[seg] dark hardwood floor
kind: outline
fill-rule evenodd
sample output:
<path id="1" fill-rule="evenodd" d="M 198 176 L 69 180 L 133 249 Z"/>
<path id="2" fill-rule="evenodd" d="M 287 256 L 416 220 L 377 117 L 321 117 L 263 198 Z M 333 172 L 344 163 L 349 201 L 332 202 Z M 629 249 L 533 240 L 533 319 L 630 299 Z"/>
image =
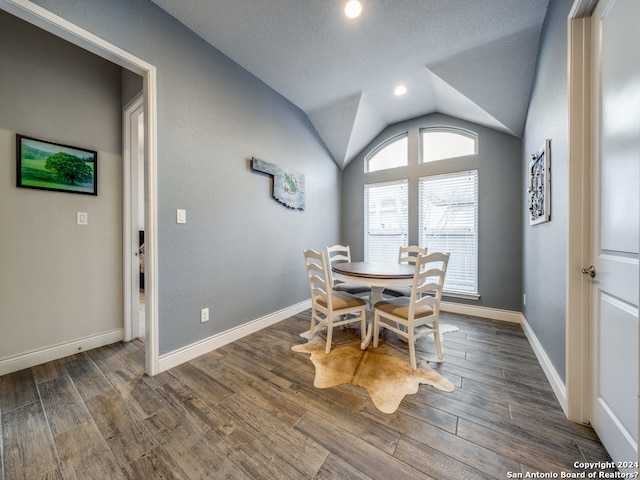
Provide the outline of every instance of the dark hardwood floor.
<path id="1" fill-rule="evenodd" d="M 592 429 L 567 421 L 519 325 L 448 314 L 441 315 L 441 323 L 457 325 L 460 331 L 445 334 L 445 363 L 432 366 L 456 385 L 454 393 L 445 393 L 423 384 L 416 395 L 407 396 L 396 413 L 389 415 L 376 410 L 363 388 L 348 385 L 327 389 L 313 388 L 314 368 L 307 354 L 291 352 L 291 346 L 305 341 L 298 335 L 309 328 L 308 311 L 154 377 L 143 375 L 143 345 L 139 342 L 115 344 L 0 377 L 0 449 L 2 480 L 27 479 L 278 479 L 451 479 L 514 478 L 524 472 L 582 472 L 573 463 L 611 461 Z M 350 340 L 358 332 L 346 329 L 338 334 L 338 341 Z M 386 341 L 396 341 L 388 333 Z"/>

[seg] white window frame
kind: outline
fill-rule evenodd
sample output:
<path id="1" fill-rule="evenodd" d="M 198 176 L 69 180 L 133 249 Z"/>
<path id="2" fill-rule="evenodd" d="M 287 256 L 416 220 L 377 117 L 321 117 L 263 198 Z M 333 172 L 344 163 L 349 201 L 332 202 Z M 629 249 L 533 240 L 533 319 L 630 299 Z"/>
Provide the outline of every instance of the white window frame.
<path id="1" fill-rule="evenodd" d="M 479 298 L 478 285 L 478 169 L 437 175 L 420 177 L 419 182 L 419 245 L 431 251 L 449 251 L 451 255 L 445 280 L 444 291 L 454 296 Z M 433 211 L 431 216 L 429 210 L 436 203 L 426 197 L 435 190 L 440 213 Z M 437 220 L 439 231 L 434 231 L 433 225 Z M 449 224 L 443 223 L 449 220 Z M 454 230 L 465 230 L 459 232 Z"/>
<path id="2" fill-rule="evenodd" d="M 375 148 L 364 157 L 364 172 L 366 173 L 375 172 L 397 168 L 406 167 L 408 164 L 408 132 L 404 132 L 394 136 L 386 140 Z M 397 142 L 402 140 L 406 140 L 407 144 L 407 153 L 404 159 L 404 163 L 400 165 L 389 166 L 384 168 L 379 168 L 372 171 L 370 167 L 370 162 L 381 152 L 388 147 Z"/>
<path id="3" fill-rule="evenodd" d="M 387 263 L 396 263 L 399 247 L 408 245 L 408 207 L 409 197 L 408 193 L 409 185 L 407 178 L 402 180 L 364 185 L 364 260 Z M 388 200 L 396 201 L 394 205 Z"/>
<path id="4" fill-rule="evenodd" d="M 478 154 L 478 134 L 472 131 L 455 127 L 437 126 L 439 127 L 424 127 L 419 129 L 420 148 L 419 149 L 419 164 L 436 162 L 469 156 Z M 467 154 L 460 156 L 454 156 L 446 157 L 430 160 L 426 160 L 424 157 L 425 135 L 429 133 L 437 133 L 442 132 L 456 135 L 473 140 L 474 144 L 474 148 L 472 153 Z"/>

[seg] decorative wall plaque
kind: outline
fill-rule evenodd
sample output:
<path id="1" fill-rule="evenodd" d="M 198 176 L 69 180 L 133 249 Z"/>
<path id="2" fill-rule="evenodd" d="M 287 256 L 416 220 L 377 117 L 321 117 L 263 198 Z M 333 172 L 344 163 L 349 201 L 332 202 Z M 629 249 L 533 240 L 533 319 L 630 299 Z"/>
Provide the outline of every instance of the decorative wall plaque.
<path id="1" fill-rule="evenodd" d="M 252 164 L 251 168 L 256 171 L 268 174 L 274 176 L 273 196 L 277 201 L 290 208 L 295 209 L 304 210 L 305 204 L 305 179 L 303 174 L 287 170 L 279 167 L 275 164 L 252 158 Z"/>

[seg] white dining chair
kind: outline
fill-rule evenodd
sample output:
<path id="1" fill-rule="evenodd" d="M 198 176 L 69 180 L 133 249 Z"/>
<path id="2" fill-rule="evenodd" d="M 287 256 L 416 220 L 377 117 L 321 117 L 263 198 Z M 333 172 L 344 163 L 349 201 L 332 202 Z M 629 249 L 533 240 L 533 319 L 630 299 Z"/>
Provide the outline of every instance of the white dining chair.
<path id="1" fill-rule="evenodd" d="M 304 253 L 305 263 L 311 292 L 312 308 L 311 323 L 309 338 L 313 338 L 317 328 L 326 326 L 327 330 L 325 354 L 329 353 L 331 349 L 333 328 L 353 323 L 360 323 L 361 337 L 364 341 L 366 334 L 366 303 L 363 299 L 345 292 L 333 290 L 324 254 L 308 248 Z M 337 322 L 336 317 L 341 317 Z"/>
<path id="2" fill-rule="evenodd" d="M 373 345 L 377 348 L 379 341 L 379 328 L 385 328 L 406 339 L 409 347 L 410 363 L 413 369 L 417 369 L 415 346 L 416 339 L 433 334 L 438 362 L 443 362 L 443 353 L 439 329 L 439 318 L 441 295 L 450 254 L 437 252 L 426 255 L 419 254 L 415 266 L 415 271 L 410 297 L 401 297 L 379 301 L 375 305 L 373 336 Z"/>
<path id="3" fill-rule="evenodd" d="M 341 291 L 365 298 L 370 302 L 371 296 L 371 289 L 369 286 L 337 281 L 333 278 L 333 274 L 331 268 L 334 264 L 344 262 L 351 262 L 350 247 L 337 244 L 332 246 L 327 246 L 326 250 L 330 276 L 332 285 L 334 290 Z"/>
<path id="4" fill-rule="evenodd" d="M 399 248 L 398 259 L 399 264 L 415 265 L 418 254 L 427 255 L 427 248 L 414 245 L 404 246 Z M 383 295 L 395 297 L 408 297 L 411 293 L 411 288 L 399 286 L 397 287 L 388 287 L 383 290 Z"/>

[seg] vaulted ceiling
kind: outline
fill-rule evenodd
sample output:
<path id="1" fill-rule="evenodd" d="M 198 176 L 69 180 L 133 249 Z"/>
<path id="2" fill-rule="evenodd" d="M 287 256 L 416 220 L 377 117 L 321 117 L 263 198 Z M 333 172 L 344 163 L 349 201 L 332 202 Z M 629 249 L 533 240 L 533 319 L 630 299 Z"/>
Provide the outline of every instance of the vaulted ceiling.
<path id="1" fill-rule="evenodd" d="M 540 35 L 549 0 L 362 0 L 363 12 L 356 20 L 344 16 L 345 0 L 151 0 L 220 51 L 267 84 L 305 112 L 340 168 L 344 168 L 371 140 L 390 124 L 430 113 L 439 112 L 520 136 L 523 130 L 532 83 Z M 395 96 L 394 90 L 400 83 L 408 89 L 404 96 Z"/>

